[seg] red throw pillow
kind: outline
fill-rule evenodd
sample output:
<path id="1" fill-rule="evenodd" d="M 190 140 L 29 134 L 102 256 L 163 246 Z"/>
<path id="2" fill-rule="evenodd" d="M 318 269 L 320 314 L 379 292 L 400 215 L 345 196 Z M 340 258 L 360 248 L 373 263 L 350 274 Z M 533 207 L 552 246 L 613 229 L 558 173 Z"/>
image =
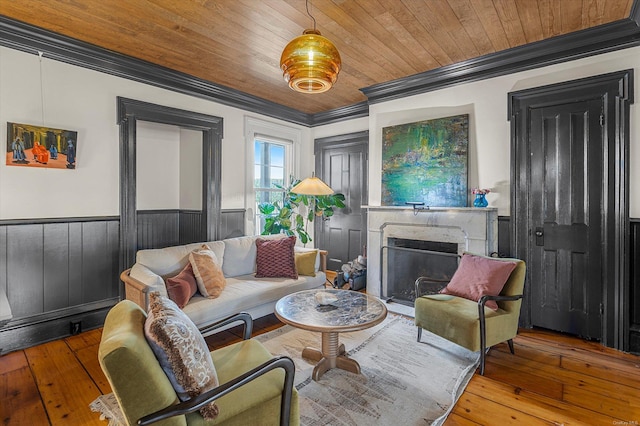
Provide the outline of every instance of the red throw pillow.
<path id="1" fill-rule="evenodd" d="M 256 257 L 256 278 L 271 277 L 278 277 L 298 279 L 298 274 L 296 269 L 294 248 L 296 240 L 296 236 L 288 236 L 290 237 L 279 239 L 256 239 L 257 252 Z"/>
<path id="2" fill-rule="evenodd" d="M 189 262 L 179 274 L 166 280 L 166 287 L 169 298 L 177 304 L 182 309 L 197 292 L 197 285 L 192 266 Z"/>
<path id="3" fill-rule="evenodd" d="M 464 253 L 457 270 L 451 280 L 441 293 L 462 297 L 477 302 L 482 296 L 487 295 L 498 296 L 502 290 L 511 273 L 516 267 L 517 263 L 512 261 L 507 261 L 489 258 Z M 496 311 L 499 307 L 495 301 L 491 300 L 484 305 Z"/>

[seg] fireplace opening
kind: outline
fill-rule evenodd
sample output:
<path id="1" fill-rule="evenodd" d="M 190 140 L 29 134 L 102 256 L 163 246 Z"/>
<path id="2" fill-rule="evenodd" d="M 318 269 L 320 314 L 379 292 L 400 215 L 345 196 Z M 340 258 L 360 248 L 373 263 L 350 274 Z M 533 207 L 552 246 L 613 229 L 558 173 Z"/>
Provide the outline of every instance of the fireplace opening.
<path id="1" fill-rule="evenodd" d="M 435 279 L 450 280 L 458 267 L 458 243 L 453 243 L 396 238 L 387 238 L 387 245 L 383 247 L 387 254 L 387 266 L 386 291 L 383 290 L 383 297 L 413 307 L 416 296 L 415 291 L 415 281 L 418 277 L 427 276 Z"/>

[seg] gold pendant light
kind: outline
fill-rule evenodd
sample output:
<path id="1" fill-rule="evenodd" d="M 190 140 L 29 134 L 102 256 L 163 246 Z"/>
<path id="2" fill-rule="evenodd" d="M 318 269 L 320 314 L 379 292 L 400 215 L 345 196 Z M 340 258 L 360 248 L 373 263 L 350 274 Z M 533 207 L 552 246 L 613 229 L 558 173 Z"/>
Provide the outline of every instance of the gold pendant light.
<path id="1" fill-rule="evenodd" d="M 304 93 L 321 93 L 329 90 L 336 81 L 341 67 L 341 59 L 338 51 L 331 41 L 321 35 L 316 28 L 315 18 L 310 14 L 307 0 L 306 5 L 307 13 L 313 20 L 314 28 L 304 30 L 303 35 L 296 37 L 286 46 L 281 55 L 280 64 L 284 78 L 293 90 Z"/>

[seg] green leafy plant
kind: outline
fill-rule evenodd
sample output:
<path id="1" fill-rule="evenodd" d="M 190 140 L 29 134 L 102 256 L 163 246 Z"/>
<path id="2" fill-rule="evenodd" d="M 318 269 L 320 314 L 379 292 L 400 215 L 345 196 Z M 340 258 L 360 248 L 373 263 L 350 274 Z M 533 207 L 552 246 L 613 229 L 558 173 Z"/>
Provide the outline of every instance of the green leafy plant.
<path id="1" fill-rule="evenodd" d="M 276 187 L 284 191 L 283 201 L 268 202 L 260 203 L 258 208 L 265 220 L 261 235 L 277 234 L 296 235 L 303 244 L 312 241 L 307 231 L 308 224 L 313 222 L 316 217 L 331 217 L 334 213 L 334 208 L 344 208 L 345 195 L 339 193 L 317 196 L 298 194 L 291 192 L 292 188 L 301 181 L 292 177 L 287 187 L 275 184 Z M 307 206 L 307 214 L 303 217 L 299 210 L 302 205 Z"/>

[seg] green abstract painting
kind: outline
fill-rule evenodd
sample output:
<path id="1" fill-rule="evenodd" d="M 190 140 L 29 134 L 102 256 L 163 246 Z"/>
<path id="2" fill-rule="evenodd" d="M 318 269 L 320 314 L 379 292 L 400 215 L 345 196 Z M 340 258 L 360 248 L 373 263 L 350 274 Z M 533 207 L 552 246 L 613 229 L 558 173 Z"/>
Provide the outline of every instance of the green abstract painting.
<path id="1" fill-rule="evenodd" d="M 469 114 L 464 114 L 383 128 L 382 167 L 382 205 L 393 206 L 403 205 L 407 202 L 424 202 L 425 206 L 438 207 L 466 207 L 468 198 L 467 189 L 467 173 Z"/>

